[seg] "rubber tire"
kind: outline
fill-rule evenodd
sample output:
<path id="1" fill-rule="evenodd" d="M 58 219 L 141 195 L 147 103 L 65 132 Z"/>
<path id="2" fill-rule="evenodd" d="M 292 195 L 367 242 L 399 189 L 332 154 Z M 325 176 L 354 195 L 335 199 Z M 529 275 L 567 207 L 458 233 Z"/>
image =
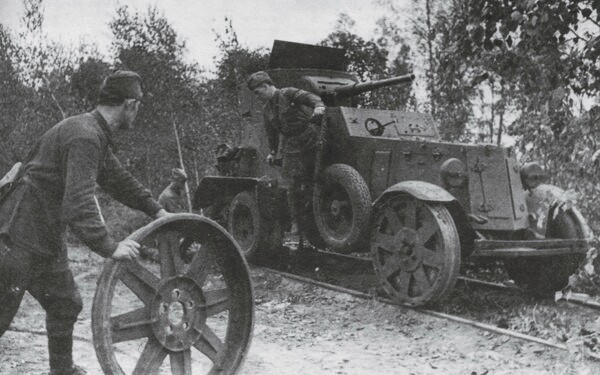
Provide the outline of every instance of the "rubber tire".
<path id="1" fill-rule="evenodd" d="M 367 184 L 360 174 L 351 166 L 344 164 L 332 164 L 324 170 L 321 183 L 315 185 L 313 193 L 313 212 L 316 226 L 321 237 L 328 247 L 335 251 L 342 253 L 349 253 L 357 251 L 368 251 L 367 242 L 372 209 L 372 202 L 370 192 Z M 336 237 L 329 228 L 321 212 L 321 197 L 326 188 L 332 185 L 337 185 L 343 189 L 349 198 L 352 212 L 352 221 L 349 232 L 341 237 Z"/>
<path id="2" fill-rule="evenodd" d="M 239 193 L 234 197 L 229 206 L 227 224 L 227 230 L 238 243 L 246 259 L 251 262 L 257 262 L 263 257 L 271 253 L 272 250 L 282 246 L 283 240 L 283 233 L 278 223 L 270 223 L 262 217 L 261 217 L 257 201 L 253 192 L 248 191 L 244 191 Z M 234 228 L 236 218 L 235 215 L 239 214 L 239 210 L 248 210 L 252 223 L 252 232 L 253 240 L 249 241 L 243 241 L 240 237 L 239 228 Z"/>
<path id="3" fill-rule="evenodd" d="M 310 191 L 306 192 L 302 198 L 302 205 L 301 212 L 298 219 L 299 221 L 299 227 L 304 238 L 313 246 L 320 249 L 325 249 L 328 245 L 323 239 L 315 222 L 315 217 L 313 213 L 313 208 L 312 199 L 314 192 L 314 187 Z"/>
<path id="4" fill-rule="evenodd" d="M 371 230 L 370 238 L 373 238 L 378 230 L 379 215 L 385 207 L 385 205 L 391 203 L 395 199 L 412 199 L 423 204 L 437 222 L 443 244 L 444 254 L 444 268 L 441 273 L 434 281 L 435 284 L 430 292 L 424 295 L 411 298 L 406 298 L 398 294 L 391 283 L 383 278 L 381 274 L 382 270 L 380 264 L 378 251 L 372 239 L 371 244 L 371 251 L 372 259 L 375 271 L 381 285 L 391 299 L 399 303 L 414 306 L 420 306 L 429 305 L 443 300 L 454 287 L 456 283 L 460 270 L 461 264 L 461 246 L 458 231 L 449 210 L 443 204 L 432 202 L 417 201 L 416 198 L 403 195 L 399 195 L 391 198 L 378 205 L 375 212 Z"/>
<path id="5" fill-rule="evenodd" d="M 540 297 L 552 297 L 556 291 L 560 290 L 568 284 L 568 279 L 577 269 L 580 263 L 584 258 L 585 254 L 578 254 L 576 255 L 564 255 L 541 258 L 517 259 L 508 259 L 504 261 L 505 267 L 509 275 L 515 282 L 520 287 L 531 293 Z M 551 238 L 569 239 L 570 238 L 583 238 L 583 234 L 571 212 L 567 211 L 561 211 L 554 220 L 549 222 L 546 237 Z"/>

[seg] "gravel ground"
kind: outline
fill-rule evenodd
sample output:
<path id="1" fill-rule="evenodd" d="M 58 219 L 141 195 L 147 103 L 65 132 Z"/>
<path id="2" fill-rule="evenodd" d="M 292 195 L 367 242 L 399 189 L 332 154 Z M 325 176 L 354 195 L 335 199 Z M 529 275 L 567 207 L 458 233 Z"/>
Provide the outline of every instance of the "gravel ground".
<path id="1" fill-rule="evenodd" d="M 253 270 L 252 275 L 255 287 L 256 314 L 253 340 L 241 374 L 255 375 L 304 374 L 504 374 L 600 374 L 600 364 L 581 359 L 579 342 L 569 346 L 571 351 L 562 351 L 519 340 L 482 331 L 474 328 L 421 314 L 416 311 L 387 305 L 371 300 L 364 300 L 288 280 L 261 270 Z M 70 256 L 85 305 L 76 327 L 75 360 L 92 374 L 101 374 L 91 341 L 90 308 L 101 260 L 83 248 L 70 248 Z M 47 354 L 45 337 L 39 334 L 9 331 L 0 340 L 0 374 L 39 374 L 47 372 Z M 44 313 L 31 297 L 27 295 L 13 324 L 14 329 L 32 331 L 44 331 Z M 463 297 L 472 306 L 482 300 Z M 490 312 L 482 308 L 479 314 L 484 315 Z M 132 352 L 128 355 L 135 359 L 136 353 Z"/>

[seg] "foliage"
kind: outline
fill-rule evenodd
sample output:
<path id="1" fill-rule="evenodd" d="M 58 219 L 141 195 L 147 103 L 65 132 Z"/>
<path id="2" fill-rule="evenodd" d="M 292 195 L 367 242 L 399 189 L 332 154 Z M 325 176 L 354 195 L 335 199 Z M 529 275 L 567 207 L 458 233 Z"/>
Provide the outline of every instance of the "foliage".
<path id="1" fill-rule="evenodd" d="M 207 122 L 212 134 L 219 143 L 228 143 L 234 145 L 240 144 L 241 140 L 244 121 L 241 111 L 239 93 L 244 87 L 248 76 L 254 72 L 267 69 L 269 55 L 267 50 L 262 48 L 256 49 L 251 49 L 240 44 L 237 34 L 230 19 L 225 18 L 225 26 L 224 35 L 216 33 L 215 39 L 219 48 L 219 54 L 214 60 L 216 66 L 215 73 L 215 78 L 207 81 L 204 86 L 207 94 L 206 98 L 208 107 Z"/>
<path id="2" fill-rule="evenodd" d="M 345 49 L 348 66 L 348 70 L 358 76 L 359 80 L 364 81 L 388 78 L 393 76 L 407 74 L 412 72 L 412 66 L 409 59 L 410 47 L 404 42 L 396 25 L 385 18 L 378 20 L 375 38 L 366 40 L 352 31 L 355 23 L 347 14 L 341 14 L 333 32 L 320 43 L 325 46 Z M 411 85 L 384 88 L 361 95 L 359 104 L 363 106 L 394 109 L 394 108 L 403 109 L 409 107 L 414 107 L 414 98 L 411 92 Z M 390 47 L 394 47 L 397 51 L 396 55 L 391 57 Z"/>
<path id="3" fill-rule="evenodd" d="M 155 7 L 148 8 L 145 13 L 130 10 L 126 5 L 117 9 L 116 15 L 110 24 L 113 35 L 113 47 L 117 68 L 132 70 L 141 75 L 143 81 L 144 99 L 136 121 L 139 125 L 127 135 L 117 139 L 118 146 L 125 151 L 121 157 L 140 180 L 155 191 L 159 191 L 168 183 L 169 169 L 178 166 L 178 154 L 173 127 L 177 127 L 184 149 L 186 169 L 191 171 L 198 155 L 204 155 L 206 150 L 198 149 L 196 141 L 206 127 L 202 122 L 203 102 L 199 85 L 199 70 L 196 65 L 184 63 L 185 44 L 179 41 L 177 34 L 168 21 Z"/>

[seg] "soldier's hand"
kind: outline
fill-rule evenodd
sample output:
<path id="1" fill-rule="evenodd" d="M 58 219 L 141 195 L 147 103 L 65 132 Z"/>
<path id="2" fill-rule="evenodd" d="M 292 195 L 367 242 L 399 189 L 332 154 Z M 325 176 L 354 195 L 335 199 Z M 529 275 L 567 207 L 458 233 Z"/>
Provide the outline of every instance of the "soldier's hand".
<path id="1" fill-rule="evenodd" d="M 325 107 L 315 107 L 313 111 L 312 118 L 319 118 L 323 116 L 325 112 Z"/>
<path id="2" fill-rule="evenodd" d="M 267 156 L 266 161 L 267 161 L 269 165 L 273 165 L 274 163 L 274 159 L 275 155 L 271 153 Z"/>
<path id="3" fill-rule="evenodd" d="M 126 239 L 120 242 L 119 242 L 117 247 L 111 258 L 117 260 L 130 260 L 135 258 L 139 256 L 139 251 L 140 245 L 136 242 L 130 239 Z"/>

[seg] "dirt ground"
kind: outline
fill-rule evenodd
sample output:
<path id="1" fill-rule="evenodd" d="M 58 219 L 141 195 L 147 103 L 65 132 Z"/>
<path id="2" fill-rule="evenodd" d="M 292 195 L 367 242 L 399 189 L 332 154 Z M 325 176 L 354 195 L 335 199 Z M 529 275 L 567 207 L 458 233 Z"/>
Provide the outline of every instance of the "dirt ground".
<path id="1" fill-rule="evenodd" d="M 412 310 L 387 305 L 374 301 L 368 301 L 298 283 L 258 270 L 252 270 L 256 301 L 254 336 L 248 355 L 240 374 L 254 375 L 307 374 L 524 374 L 600 374 L 600 363 L 582 360 L 577 345 L 573 345 L 568 352 L 482 331 L 463 325 L 424 315 Z M 47 353 L 45 336 L 38 334 L 44 331 L 44 313 L 30 295 L 26 297 L 12 326 L 16 331 L 38 331 L 38 333 L 8 331 L 0 340 L 0 374 L 41 374 L 47 372 Z M 97 277 L 100 271 L 101 259 L 82 248 L 70 248 L 70 255 L 73 268 L 85 305 L 75 330 L 75 361 L 91 374 L 101 374 L 91 339 L 90 310 Z"/>

